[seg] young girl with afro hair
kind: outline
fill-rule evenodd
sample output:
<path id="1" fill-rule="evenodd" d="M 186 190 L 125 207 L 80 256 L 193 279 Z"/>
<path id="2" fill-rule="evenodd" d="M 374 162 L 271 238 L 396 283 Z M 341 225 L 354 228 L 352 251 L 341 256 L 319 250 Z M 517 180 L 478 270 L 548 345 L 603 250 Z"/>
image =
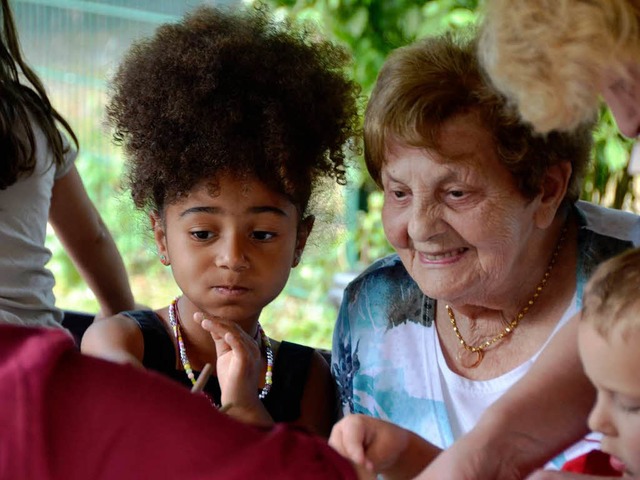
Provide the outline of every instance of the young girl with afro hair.
<path id="1" fill-rule="evenodd" d="M 170 267 L 182 294 L 166 307 L 153 311 L 128 311 L 93 324 L 83 337 L 82 350 L 93 355 L 158 371 L 190 387 L 206 364 L 212 364 L 214 373 L 205 386 L 205 393 L 232 416 L 253 423 L 293 422 L 328 437 L 336 412 L 331 372 L 320 353 L 308 347 L 269 339 L 259 324 L 260 313 L 284 288 L 292 267 L 297 266 L 315 219 L 308 209 L 315 188 L 328 178 L 345 183 L 345 150 L 356 136 L 358 123 L 357 87 L 345 74 L 349 54 L 309 30 L 273 20 L 265 9 L 227 10 L 201 6 L 177 23 L 160 26 L 154 36 L 135 44 L 125 57 L 115 77 L 107 115 L 127 155 L 129 183 L 135 206 L 148 211 L 161 263 Z"/>

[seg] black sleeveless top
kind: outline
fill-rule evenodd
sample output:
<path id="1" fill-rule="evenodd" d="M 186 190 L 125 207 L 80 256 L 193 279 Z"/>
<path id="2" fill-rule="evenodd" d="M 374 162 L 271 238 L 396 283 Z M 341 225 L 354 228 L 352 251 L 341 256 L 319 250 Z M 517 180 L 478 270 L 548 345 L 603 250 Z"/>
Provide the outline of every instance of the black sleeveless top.
<path id="1" fill-rule="evenodd" d="M 307 380 L 310 365 L 314 350 L 309 347 L 284 341 L 280 345 L 274 360 L 272 388 L 266 398 L 262 399 L 263 404 L 275 422 L 288 422 L 297 420 L 300 415 L 300 405 Z M 121 312 L 137 323 L 143 334 L 144 346 L 143 364 L 145 368 L 156 371 L 175 380 L 188 388 L 192 387 L 191 381 L 184 370 L 176 369 L 176 357 L 177 353 L 171 336 L 164 323 L 153 311 L 147 310 Z M 211 375 L 203 391 L 219 406 L 221 392 L 217 378 Z M 200 372 L 194 371 L 197 379 Z"/>

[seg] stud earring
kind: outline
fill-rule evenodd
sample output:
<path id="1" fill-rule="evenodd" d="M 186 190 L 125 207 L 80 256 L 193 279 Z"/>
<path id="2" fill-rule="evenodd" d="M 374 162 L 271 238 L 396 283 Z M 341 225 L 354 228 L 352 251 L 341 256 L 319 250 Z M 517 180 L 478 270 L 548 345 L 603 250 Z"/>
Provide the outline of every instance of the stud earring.
<path id="1" fill-rule="evenodd" d="M 163 265 L 167 266 L 169 263 L 167 257 L 164 255 L 160 255 L 160 260 Z"/>

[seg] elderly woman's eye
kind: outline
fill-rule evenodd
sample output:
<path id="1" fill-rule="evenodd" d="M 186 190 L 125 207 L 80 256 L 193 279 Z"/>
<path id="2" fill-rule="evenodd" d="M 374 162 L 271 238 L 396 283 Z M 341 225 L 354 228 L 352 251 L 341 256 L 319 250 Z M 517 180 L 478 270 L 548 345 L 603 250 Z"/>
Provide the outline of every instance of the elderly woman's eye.
<path id="1" fill-rule="evenodd" d="M 450 195 L 455 198 L 460 198 L 464 197 L 465 193 L 464 191 L 458 190 L 453 190 L 449 192 Z"/>
<path id="2" fill-rule="evenodd" d="M 392 193 L 396 199 L 402 199 L 406 197 L 406 193 L 403 191 L 397 190 L 392 191 Z"/>

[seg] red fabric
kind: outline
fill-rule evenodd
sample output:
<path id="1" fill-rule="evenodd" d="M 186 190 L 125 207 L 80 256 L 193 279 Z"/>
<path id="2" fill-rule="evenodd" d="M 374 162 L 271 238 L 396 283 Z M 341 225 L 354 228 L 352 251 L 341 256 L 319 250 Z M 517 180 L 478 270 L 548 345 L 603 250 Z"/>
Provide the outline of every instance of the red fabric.
<path id="1" fill-rule="evenodd" d="M 320 438 L 284 425 L 267 430 L 250 427 L 217 412 L 203 396 L 190 394 L 187 390 L 158 375 L 84 356 L 76 351 L 70 338 L 61 332 L 12 326 L 0 326 L 0 479 L 66 479 L 219 479 L 277 478 L 282 479 L 356 479 L 352 467 Z"/>
<path id="2" fill-rule="evenodd" d="M 563 471 L 573 472 L 600 476 L 617 477 L 622 477 L 622 473 L 614 469 L 613 469 L 610 463 L 610 455 L 599 450 L 592 450 L 586 454 L 571 460 L 565 463 L 562 468 Z"/>

